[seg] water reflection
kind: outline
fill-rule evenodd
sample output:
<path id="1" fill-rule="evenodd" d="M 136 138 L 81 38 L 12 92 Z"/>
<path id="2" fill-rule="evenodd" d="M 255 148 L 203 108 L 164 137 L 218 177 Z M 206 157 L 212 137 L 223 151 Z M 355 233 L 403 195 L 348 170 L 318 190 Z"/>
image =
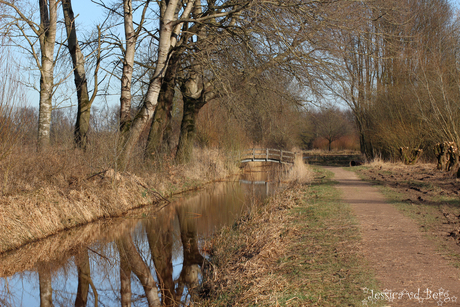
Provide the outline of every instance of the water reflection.
<path id="1" fill-rule="evenodd" d="M 0 259 L 0 306 L 157 306 L 162 305 L 169 306 L 182 305 L 194 300 L 200 280 L 202 264 L 206 255 L 201 238 L 208 236 L 225 225 L 231 225 L 243 213 L 251 208 L 250 204 L 259 199 L 275 192 L 277 184 L 276 176 L 270 175 L 252 174 L 238 181 L 218 183 L 200 192 L 176 198 L 167 206 L 160 211 L 154 208 L 144 208 L 133 212 L 126 218 L 96 223 L 72 230 L 3 255 Z"/>

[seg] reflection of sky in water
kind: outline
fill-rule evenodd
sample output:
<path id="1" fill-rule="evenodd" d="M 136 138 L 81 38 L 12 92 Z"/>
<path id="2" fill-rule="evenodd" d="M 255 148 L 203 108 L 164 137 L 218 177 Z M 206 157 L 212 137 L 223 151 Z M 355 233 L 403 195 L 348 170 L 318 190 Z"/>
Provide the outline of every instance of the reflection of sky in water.
<path id="1" fill-rule="evenodd" d="M 197 238 L 209 236 L 224 225 L 230 225 L 245 211 L 250 210 L 250 206 L 243 206 L 247 195 L 259 198 L 268 191 L 271 195 L 274 190 L 266 184 L 255 184 L 245 181 L 243 182 L 219 183 L 200 192 L 189 196 L 178 205 L 174 199 L 168 210 L 173 210 L 169 222 L 165 220 L 171 229 L 172 247 L 173 281 L 177 281 L 181 275 L 184 259 L 179 214 L 187 217 L 187 223 L 192 223 Z M 89 246 L 88 250 L 91 272 L 91 278 L 97 289 L 98 299 L 100 306 L 115 306 L 120 305 L 120 277 L 119 254 L 115 243 L 109 243 L 95 242 Z M 21 306 L 28 307 L 39 306 L 40 302 L 39 283 L 38 273 L 33 271 L 25 271 L 6 278 L 0 279 L 0 306 Z M 78 274 L 74 258 L 70 257 L 64 265 L 52 272 L 53 306 L 74 306 L 78 284 Z M 158 282 L 150 249 L 146 234 L 146 220 L 140 220 L 131 232 L 132 239 L 145 264 L 149 267 L 153 278 Z M 137 277 L 132 272 L 131 277 L 132 306 L 143 306 L 147 305 L 143 288 Z M 94 306 L 94 295 L 90 286 L 88 297 L 88 306 Z M 186 299 L 186 290 L 181 298 Z M 159 220 L 153 223 L 163 222 Z M 200 241 L 197 246 L 201 246 Z"/>
<path id="2" fill-rule="evenodd" d="M 19 306 L 29 307 L 40 306 L 39 281 L 37 272 L 30 271 L 26 271 L 7 278 L 0 280 L 1 291 L 0 294 L 0 306 Z M 118 256 L 116 259 L 104 259 L 89 251 L 91 271 L 91 277 L 97 289 L 100 306 L 116 306 L 120 305 L 119 270 Z M 66 266 L 61 268 L 56 272 L 52 274 L 53 302 L 54 306 L 70 306 L 74 305 L 78 283 L 76 266 L 71 259 Z M 131 276 L 131 284 L 133 296 L 132 306 L 146 306 L 147 303 L 145 299 L 138 297 L 144 295 L 142 285 L 133 273 Z M 142 257 L 151 270 L 153 278 L 158 282 L 154 269 L 153 263 L 147 241 L 145 239 L 141 244 L 137 246 Z M 177 253 L 173 253 L 173 280 L 177 280 L 182 270 L 183 257 L 182 254 L 182 247 L 179 247 Z M 88 300 L 88 306 L 94 306 L 94 296 L 90 288 Z M 118 253 L 114 247 L 113 245 L 114 252 Z M 7 298 L 5 302 L 1 300 Z"/>

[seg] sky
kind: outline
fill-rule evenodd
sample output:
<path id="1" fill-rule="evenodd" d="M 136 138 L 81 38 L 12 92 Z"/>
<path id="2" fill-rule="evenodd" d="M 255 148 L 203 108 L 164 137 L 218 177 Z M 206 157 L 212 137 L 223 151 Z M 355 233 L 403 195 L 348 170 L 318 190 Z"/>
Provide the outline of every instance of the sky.
<path id="1" fill-rule="evenodd" d="M 77 23 L 81 24 L 90 25 L 96 25 L 104 20 L 104 13 L 100 6 L 94 3 L 90 0 L 73 0 L 72 5 L 75 16 L 77 16 Z"/>

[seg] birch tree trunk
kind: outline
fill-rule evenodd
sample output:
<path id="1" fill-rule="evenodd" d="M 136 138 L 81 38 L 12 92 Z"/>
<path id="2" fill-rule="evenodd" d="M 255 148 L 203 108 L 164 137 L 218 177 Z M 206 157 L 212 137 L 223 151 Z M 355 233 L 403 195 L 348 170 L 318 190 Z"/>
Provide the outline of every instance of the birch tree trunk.
<path id="1" fill-rule="evenodd" d="M 121 82 L 120 112 L 120 132 L 125 133 L 129 130 L 129 125 L 131 121 L 131 87 L 134 63 L 135 49 L 137 38 L 133 23 L 133 15 L 132 0 L 123 0 L 124 14 L 124 25 L 126 45 L 125 46 L 125 54 L 123 60 L 123 66 Z"/>
<path id="2" fill-rule="evenodd" d="M 39 38 L 41 51 L 40 84 L 39 118 L 38 137 L 38 150 L 41 151 L 49 147 L 50 143 L 50 131 L 52 104 L 54 81 L 54 49 L 56 36 L 57 22 L 57 5 L 56 0 L 39 0 L 40 18 L 40 33 Z"/>
<path id="3" fill-rule="evenodd" d="M 170 48 L 174 43 L 174 39 L 172 36 L 174 28 L 178 26 L 173 23 L 177 19 L 176 14 L 176 10 L 178 6 L 178 0 L 171 0 L 167 2 L 164 0 L 159 4 L 163 6 L 161 9 L 158 54 L 158 58 L 156 67 L 153 76 L 150 81 L 148 89 L 142 108 L 133 120 L 130 131 L 123 133 L 121 139 L 122 145 L 118 160 L 118 166 L 123 169 L 127 165 L 132 151 L 135 145 L 138 141 L 141 133 L 152 118 L 157 104 L 163 78 L 167 68 L 169 60 Z"/>
<path id="4" fill-rule="evenodd" d="M 179 56 L 175 52 L 171 57 L 162 85 L 158 100 L 158 105 L 156 106 L 147 142 L 146 153 L 146 157 L 151 158 L 162 152 L 166 153 L 170 150 L 168 136 L 165 132 L 172 119 L 172 109 L 175 92 L 177 68 L 179 64 Z"/>
<path id="5" fill-rule="evenodd" d="M 68 49 L 71 56 L 73 65 L 76 90 L 77 90 L 78 106 L 77 118 L 74 133 L 74 140 L 77 147 L 84 149 L 86 149 L 87 143 L 87 135 L 90 123 L 90 116 L 92 101 L 89 96 L 88 91 L 87 81 L 85 67 L 85 59 L 81 51 L 81 49 L 77 39 L 74 14 L 72 8 L 71 0 L 63 0 L 62 4 L 68 41 Z"/>

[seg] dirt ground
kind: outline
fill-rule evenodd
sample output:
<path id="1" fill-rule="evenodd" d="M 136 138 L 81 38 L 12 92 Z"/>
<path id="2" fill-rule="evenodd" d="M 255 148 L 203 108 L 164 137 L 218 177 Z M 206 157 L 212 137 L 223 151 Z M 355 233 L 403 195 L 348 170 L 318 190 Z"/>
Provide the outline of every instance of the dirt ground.
<path id="1" fill-rule="evenodd" d="M 389 187 L 404 196 L 399 201 L 410 204 L 416 214 L 423 216 L 428 214 L 432 215 L 431 220 L 435 220 L 430 223 L 430 232 L 440 240 L 444 241 L 460 255 L 460 180 L 455 178 L 448 173 L 437 170 L 435 164 L 424 164 L 409 166 L 398 164 L 392 164 L 386 163 L 381 165 L 377 165 L 367 168 L 360 168 L 358 172 L 373 183 Z M 429 225 L 420 225 L 421 229 Z"/>
<path id="2" fill-rule="evenodd" d="M 337 188 L 342 191 L 343 200 L 351 204 L 359 222 L 363 241 L 361 248 L 373 269 L 381 286 L 381 291 L 370 289 L 363 289 L 363 306 L 379 302 L 386 306 L 460 306 L 460 269 L 454 267 L 458 261 L 454 255 L 460 253 L 459 239 L 460 217 L 460 202 L 458 196 L 460 189 L 460 183 L 446 174 L 436 170 L 434 165 L 428 164 L 412 166 L 393 164 L 383 164 L 358 168 L 358 173 L 372 182 L 369 183 L 362 181 L 355 172 L 336 167 L 328 167 L 335 175 L 334 180 L 338 181 Z M 393 189 L 392 195 L 403 205 L 391 204 L 373 184 L 380 184 Z M 445 249 L 440 250 L 441 244 Z M 416 218 L 411 218 L 411 213 Z"/>

